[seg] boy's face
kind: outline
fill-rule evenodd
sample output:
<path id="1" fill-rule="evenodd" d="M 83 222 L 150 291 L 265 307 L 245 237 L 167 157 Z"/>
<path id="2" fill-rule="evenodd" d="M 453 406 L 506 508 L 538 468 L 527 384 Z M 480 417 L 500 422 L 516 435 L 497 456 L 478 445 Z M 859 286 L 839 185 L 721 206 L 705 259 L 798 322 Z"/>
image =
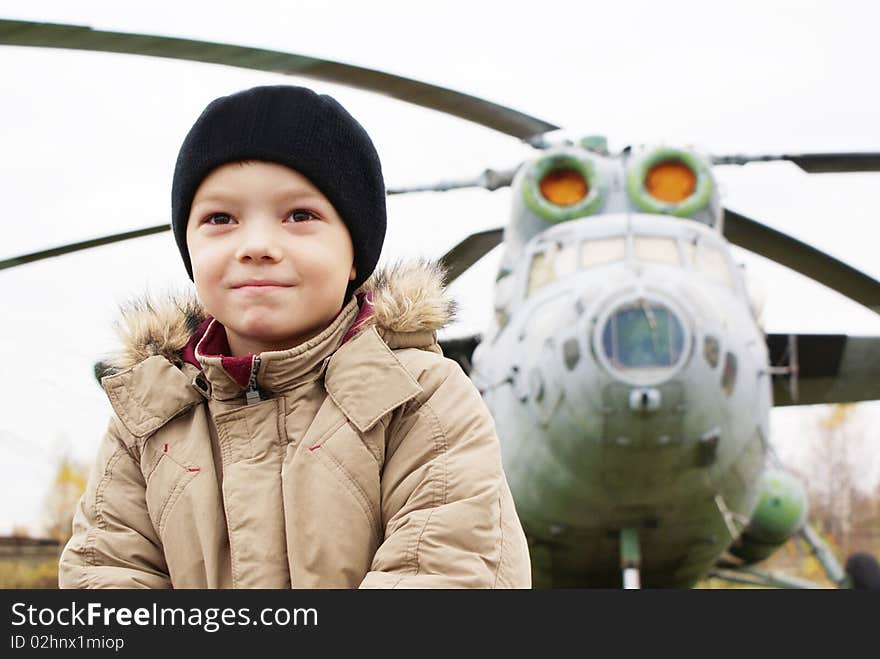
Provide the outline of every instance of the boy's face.
<path id="1" fill-rule="evenodd" d="M 315 336 L 328 326 L 340 311 L 348 283 L 356 277 L 353 246 L 346 226 L 329 201 L 308 179 L 288 167 L 274 163 L 254 161 L 246 163 L 228 163 L 216 169 L 203 180 L 193 199 L 186 234 L 196 288 L 205 309 L 225 326 L 232 356 L 291 348 Z M 254 280 L 275 282 L 281 286 L 242 286 Z"/>

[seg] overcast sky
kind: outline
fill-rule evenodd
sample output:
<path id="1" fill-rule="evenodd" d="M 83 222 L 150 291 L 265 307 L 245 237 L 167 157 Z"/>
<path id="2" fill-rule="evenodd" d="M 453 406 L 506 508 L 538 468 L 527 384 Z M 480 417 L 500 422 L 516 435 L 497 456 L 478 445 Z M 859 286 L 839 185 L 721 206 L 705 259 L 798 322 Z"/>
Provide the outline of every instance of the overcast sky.
<path id="1" fill-rule="evenodd" d="M 136 6 L 117 2 L 4 0 L 0 18 L 54 22 L 233 43 L 311 55 L 379 69 L 483 96 L 565 127 L 564 135 L 604 134 L 613 150 L 642 142 L 697 146 L 714 154 L 880 150 L 877 27 L 880 12 L 872 2 L 661 2 L 639 1 L 548 3 L 522 2 L 154 2 Z M 0 258 L 77 240 L 168 222 L 171 174 L 179 145 L 195 118 L 212 98 L 258 84 L 301 83 L 337 97 L 365 126 L 378 147 L 388 186 L 475 175 L 487 167 L 509 167 L 531 150 L 503 134 L 381 96 L 306 79 L 146 57 L 0 46 L 0 197 L 4 214 Z M 37 527 L 56 459 L 65 452 L 90 464 L 110 413 L 109 403 L 90 373 L 93 362 L 116 345 L 111 326 L 119 303 L 147 289 L 154 292 L 191 286 L 169 232 L 0 272 L 0 348 L 6 356 L 0 387 L 0 483 L 0 535 L 19 523 Z M 786 162 L 716 169 L 729 206 L 816 246 L 880 280 L 880 174 L 808 175 Z M 389 227 L 382 260 L 414 256 L 439 256 L 469 233 L 505 223 L 509 190 L 419 194 L 389 199 Z M 750 273 L 765 289 L 767 331 L 880 334 L 880 317 L 786 269 L 737 250 Z M 489 318 L 491 282 L 499 257 L 497 249 L 450 288 L 463 310 L 450 335 L 481 331 Z M 793 461 L 804 459 L 805 436 L 821 409 L 774 410 L 773 443 Z M 871 402 L 862 414 L 880 421 L 880 406 Z M 864 459 L 877 467 L 880 446 Z"/>

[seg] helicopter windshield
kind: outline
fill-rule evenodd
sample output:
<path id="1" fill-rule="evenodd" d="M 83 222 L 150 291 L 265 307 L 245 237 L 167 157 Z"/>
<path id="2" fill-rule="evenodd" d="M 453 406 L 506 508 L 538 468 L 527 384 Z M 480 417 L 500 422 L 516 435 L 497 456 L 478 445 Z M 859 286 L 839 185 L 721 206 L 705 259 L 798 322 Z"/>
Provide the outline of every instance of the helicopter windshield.
<path id="1" fill-rule="evenodd" d="M 530 267 L 527 294 L 527 298 L 535 292 L 558 278 L 562 278 L 576 272 L 578 268 L 576 246 L 568 244 L 562 244 L 549 249 L 545 252 L 538 252 L 533 255 Z"/>
<path id="2" fill-rule="evenodd" d="M 684 331 L 680 320 L 671 310 L 659 303 L 642 301 L 622 306 L 609 317 L 603 329 L 602 342 L 605 355 L 613 367 L 620 370 L 639 369 L 655 369 L 670 370 L 677 365 L 681 357 L 684 343 Z"/>
<path id="3" fill-rule="evenodd" d="M 672 238 L 662 237 L 636 236 L 634 240 L 634 245 L 636 258 L 641 261 L 667 264 L 677 266 L 681 266 L 681 261 L 676 240 Z"/>
<path id="4" fill-rule="evenodd" d="M 581 267 L 588 268 L 623 260 L 626 255 L 626 243 L 624 237 L 616 237 L 612 238 L 586 240 L 581 244 L 580 261 Z"/>
<path id="5" fill-rule="evenodd" d="M 721 250 L 716 247 L 701 243 L 686 243 L 685 248 L 693 268 L 717 282 L 727 286 L 732 286 L 732 277 L 725 257 Z"/>
<path id="6" fill-rule="evenodd" d="M 625 260 L 628 251 L 626 237 L 620 236 L 608 238 L 582 240 L 579 245 L 562 243 L 551 246 L 542 251 L 535 252 L 531 258 L 526 294 L 527 298 L 548 284 L 582 269 L 587 269 Z M 684 255 L 692 268 L 714 281 L 732 287 L 733 280 L 726 257 L 718 247 L 699 242 L 683 242 L 683 254 L 679 249 L 679 242 L 673 237 L 637 235 L 632 240 L 632 255 L 640 262 L 661 264 L 680 267 L 685 265 Z"/>

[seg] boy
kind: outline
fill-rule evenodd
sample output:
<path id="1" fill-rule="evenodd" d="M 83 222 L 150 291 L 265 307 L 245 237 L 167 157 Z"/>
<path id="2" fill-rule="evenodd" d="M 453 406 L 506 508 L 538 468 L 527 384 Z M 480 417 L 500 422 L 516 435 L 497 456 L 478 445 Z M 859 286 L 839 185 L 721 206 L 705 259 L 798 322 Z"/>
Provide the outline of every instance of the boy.
<path id="1" fill-rule="evenodd" d="M 116 373 L 101 380 L 114 409 L 94 471 L 74 517 L 74 534 L 62 553 L 59 580 L 62 588 L 530 587 L 528 550 L 502 468 L 493 422 L 477 391 L 455 362 L 443 357 L 435 337 L 452 315 L 438 267 L 423 263 L 399 265 L 374 274 L 385 232 L 385 190 L 378 156 L 366 132 L 334 99 L 297 86 L 257 87 L 212 101 L 189 131 L 178 157 L 172 189 L 172 229 L 198 298 L 135 302 L 125 311 L 124 350 L 113 362 Z"/>

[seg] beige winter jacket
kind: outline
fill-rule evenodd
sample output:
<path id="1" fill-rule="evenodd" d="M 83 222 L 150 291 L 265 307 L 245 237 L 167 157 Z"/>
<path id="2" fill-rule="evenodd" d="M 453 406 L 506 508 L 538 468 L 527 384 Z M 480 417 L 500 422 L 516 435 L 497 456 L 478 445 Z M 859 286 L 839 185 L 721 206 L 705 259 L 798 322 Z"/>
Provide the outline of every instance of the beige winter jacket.
<path id="1" fill-rule="evenodd" d="M 196 328 L 215 324 L 193 299 L 133 305 L 125 315 L 126 350 L 113 362 L 119 372 L 101 380 L 115 412 L 102 443 L 95 467 L 75 515 L 72 536 L 60 559 L 61 588 L 170 588 L 531 587 L 528 548 L 502 468 L 494 423 L 474 386 L 456 363 L 442 356 L 435 332 L 449 321 L 450 308 L 437 267 L 417 262 L 376 273 L 364 286 L 368 301 L 352 299 L 327 329 L 306 343 L 290 350 L 260 353 L 256 383 L 263 396 L 246 401 L 245 388 L 225 369 L 221 357 L 202 354 Z M 185 345 L 197 343 L 195 355 L 203 370 L 180 358 Z"/>

